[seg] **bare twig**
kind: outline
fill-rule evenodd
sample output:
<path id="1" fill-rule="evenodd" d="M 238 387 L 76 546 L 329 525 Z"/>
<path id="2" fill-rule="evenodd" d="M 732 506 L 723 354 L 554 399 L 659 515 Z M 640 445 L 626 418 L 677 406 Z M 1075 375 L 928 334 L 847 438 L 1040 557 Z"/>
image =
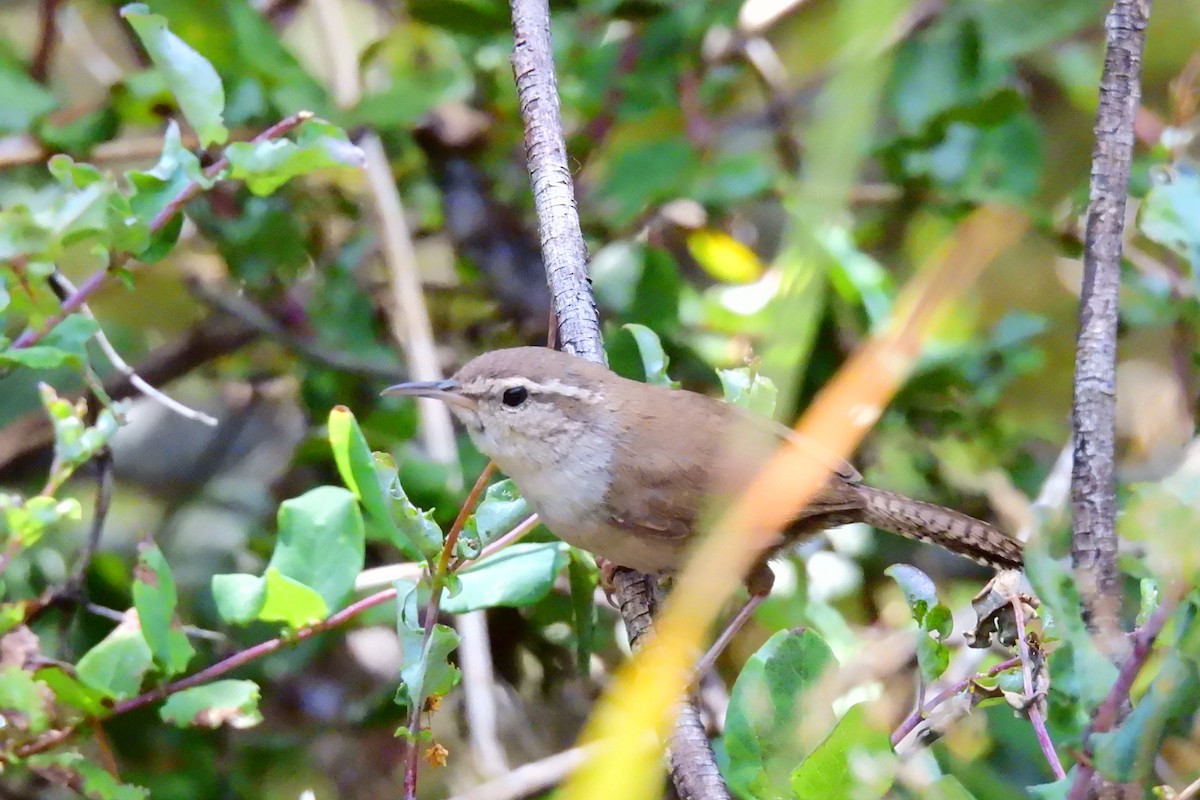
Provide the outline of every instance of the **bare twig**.
<path id="1" fill-rule="evenodd" d="M 914 710 L 891 735 L 891 742 L 894 748 L 911 733 L 925 718 L 931 711 L 960 693 L 966 690 L 982 676 L 972 675 L 957 682 L 940 693 L 922 706 Z M 995 665 L 985 672 L 982 677 L 990 678 L 1021 664 L 1020 657 L 1012 657 Z"/>
<path id="2" fill-rule="evenodd" d="M 200 301 L 237 319 L 264 336 L 277 342 L 309 362 L 337 371 L 379 379 L 394 383 L 406 378 L 408 373 L 399 367 L 375 360 L 359 359 L 348 354 L 323 348 L 315 342 L 314 338 L 297 335 L 290 330 L 287 308 L 264 308 L 247 296 L 232 291 L 230 287 L 222 287 L 198 278 L 189 278 L 187 282 L 189 289 Z"/>
<path id="3" fill-rule="evenodd" d="M 218 631 L 214 631 L 190 625 L 181 625 L 179 630 L 189 637 L 199 639 L 216 642 L 224 642 L 229 639 L 226 635 Z M 126 617 L 126 612 L 88 602 L 83 607 L 87 613 L 117 622 L 123 621 Z"/>
<path id="4" fill-rule="evenodd" d="M 1066 774 L 1060 761 L 1046 726 L 1045 705 L 1045 698 L 1040 691 L 1035 691 L 1033 676 L 1033 667 L 1029 644 L 1026 637 L 1025 614 L 1022 602 L 1018 596 L 1012 602 L 1017 633 L 1017 644 L 1022 670 L 1025 700 L 1027 704 L 1025 711 L 1034 729 L 1040 747 L 1057 780 L 1065 778 Z"/>
<path id="5" fill-rule="evenodd" d="M 588 281 L 586 247 L 583 240 L 563 135 L 558 94 L 550 40 L 548 0 L 511 0 L 514 40 L 512 64 L 525 131 L 525 140 L 533 197 L 538 217 L 542 252 L 558 324 L 558 337 L 563 349 L 597 363 L 605 363 L 597 308 Z"/>
<path id="6" fill-rule="evenodd" d="M 584 747 L 575 747 L 540 760 L 522 765 L 502 776 L 455 796 L 450 800 L 517 800 L 535 795 L 559 783 L 571 772 L 586 760 L 588 753 Z"/>
<path id="7" fill-rule="evenodd" d="M 496 688 L 486 611 L 475 611 L 459 615 L 454 622 L 460 637 L 458 652 L 463 677 L 462 681 L 467 731 L 471 747 L 477 757 L 480 770 L 488 777 L 496 777 L 510 771 L 498 731 L 498 717 L 495 699 Z"/>
<path id="8" fill-rule="evenodd" d="M 417 562 L 403 562 L 367 569 L 360 573 L 354 586 L 357 591 L 363 591 L 391 584 L 400 579 L 414 579 L 420 575 L 423 569 L 422 564 Z M 540 521 L 536 514 L 528 517 L 507 533 L 499 537 L 484 547 L 476 558 L 456 560 L 449 568 L 450 572 L 459 572 L 485 560 L 497 552 L 519 541 L 536 527 Z"/>
<path id="9" fill-rule="evenodd" d="M 171 342 L 155 350 L 136 367 L 136 372 L 153 385 L 165 384 L 214 359 L 235 351 L 256 338 L 257 332 L 245 326 L 238 319 L 222 314 L 213 314 L 190 328 Z M 7 467 L 17 460 L 47 448 L 53 443 L 53 425 L 41 410 L 26 415 L 4 427 L 0 432 L 0 469 Z M 110 398 L 121 399 L 137 393 L 125 375 L 114 375 L 104 382 L 104 391 Z"/>
<path id="10" fill-rule="evenodd" d="M 40 83 L 45 83 L 48 79 L 50 67 L 58 35 L 56 20 L 57 12 L 62 0 L 42 0 L 39 6 L 39 40 L 29 69 L 30 77 Z"/>
<path id="11" fill-rule="evenodd" d="M 92 518 L 87 539 L 79 555 L 67 588 L 69 593 L 81 595 L 85 582 L 87 573 L 100 542 L 111 503 L 113 487 L 113 462 L 111 450 L 106 446 L 99 451 L 93 460 L 97 470 L 97 486 Z"/>
<path id="12" fill-rule="evenodd" d="M 1117 543 L 1115 528 L 1115 379 L 1121 251 L 1128 184 L 1135 137 L 1133 128 L 1140 95 L 1140 67 L 1151 0 L 1115 0 L 1107 19 L 1106 57 L 1100 88 L 1091 174 L 1090 200 L 1086 224 L 1079 334 L 1077 344 L 1073 414 L 1074 458 L 1072 488 L 1074 519 L 1072 558 L 1089 627 L 1101 635 L 1100 646 L 1111 656 L 1119 656 L 1120 578 L 1116 567 Z"/>
<path id="13" fill-rule="evenodd" d="M 182 417 L 199 422 L 210 427 L 215 427 L 218 423 L 217 419 L 207 414 L 189 407 L 163 393 L 139 376 L 134 369 L 123 359 L 102 330 L 98 328 L 93 338 L 115 369 L 126 377 L 132 385 L 148 398 Z M 57 271 L 50 277 L 69 293 L 77 293 L 77 289 L 61 272 Z M 95 316 L 88 305 L 85 303 L 80 305 L 80 312 L 89 319 L 96 321 Z"/>

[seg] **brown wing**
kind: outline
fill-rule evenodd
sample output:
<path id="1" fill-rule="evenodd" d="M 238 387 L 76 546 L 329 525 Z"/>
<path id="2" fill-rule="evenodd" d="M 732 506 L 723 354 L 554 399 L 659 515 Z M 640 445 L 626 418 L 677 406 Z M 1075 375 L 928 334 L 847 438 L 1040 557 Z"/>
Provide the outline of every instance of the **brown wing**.
<path id="1" fill-rule="evenodd" d="M 615 437 L 614 463 L 620 464 L 606 497 L 612 524 L 656 539 L 679 540 L 689 536 L 703 510 L 732 497 L 748 484 L 783 438 L 793 441 L 827 465 L 835 476 L 828 487 L 815 497 L 806 513 L 846 508 L 847 497 L 836 488 L 845 482 L 859 483 L 862 477 L 851 465 L 826 453 L 778 423 L 708 397 L 664 388 L 654 390 L 651 403 L 639 403 L 636 409 L 625 406 L 616 417 L 630 422 Z M 637 431 L 654 430 L 653 437 L 637 436 Z M 690 453 L 686 460 L 678 457 L 680 452 Z"/>

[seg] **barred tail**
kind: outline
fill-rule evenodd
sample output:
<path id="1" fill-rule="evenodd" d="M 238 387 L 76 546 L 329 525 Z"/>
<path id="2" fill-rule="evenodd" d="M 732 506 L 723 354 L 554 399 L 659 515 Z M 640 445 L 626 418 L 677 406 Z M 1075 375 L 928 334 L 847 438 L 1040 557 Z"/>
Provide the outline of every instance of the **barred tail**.
<path id="1" fill-rule="evenodd" d="M 993 526 L 956 511 L 860 484 L 855 486 L 864 501 L 863 521 L 875 527 L 916 540 L 936 544 L 954 553 L 998 569 L 1021 569 L 1023 565 L 1022 545 Z"/>

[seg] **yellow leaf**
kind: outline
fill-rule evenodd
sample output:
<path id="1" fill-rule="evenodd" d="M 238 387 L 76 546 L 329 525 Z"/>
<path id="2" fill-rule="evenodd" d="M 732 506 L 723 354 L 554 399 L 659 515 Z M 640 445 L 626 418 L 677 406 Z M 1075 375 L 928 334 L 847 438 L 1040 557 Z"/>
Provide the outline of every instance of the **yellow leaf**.
<path id="1" fill-rule="evenodd" d="M 722 282 L 729 283 L 748 283 L 758 280 L 764 272 L 764 266 L 752 250 L 731 236 L 721 231 L 710 229 L 698 229 L 687 234 L 687 246 L 691 255 L 709 275 Z"/>

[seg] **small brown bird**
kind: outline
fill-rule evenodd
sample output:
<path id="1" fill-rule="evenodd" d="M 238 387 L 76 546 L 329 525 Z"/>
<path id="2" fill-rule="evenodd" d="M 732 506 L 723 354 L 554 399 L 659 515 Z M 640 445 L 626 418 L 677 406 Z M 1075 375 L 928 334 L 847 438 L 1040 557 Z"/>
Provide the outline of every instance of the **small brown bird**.
<path id="1" fill-rule="evenodd" d="M 487 352 L 464 365 L 453 378 L 439 382 L 399 384 L 384 393 L 435 398 L 445 401 L 465 426 L 474 444 L 511 478 L 552 533 L 614 564 L 657 575 L 678 570 L 711 504 L 732 498 L 751 480 L 781 439 L 796 437 L 790 429 L 719 400 L 698 394 L 624 379 L 603 366 L 548 348 L 523 347 Z M 832 476 L 781 537 L 775 550 L 822 529 L 859 521 L 917 540 L 933 543 L 999 570 L 1022 567 L 1022 545 L 992 526 L 955 511 L 864 485 L 858 472 L 846 462 L 817 453 L 812 455 L 828 464 Z M 751 592 L 761 593 L 754 583 L 771 580 L 764 563 L 751 579 Z"/>

